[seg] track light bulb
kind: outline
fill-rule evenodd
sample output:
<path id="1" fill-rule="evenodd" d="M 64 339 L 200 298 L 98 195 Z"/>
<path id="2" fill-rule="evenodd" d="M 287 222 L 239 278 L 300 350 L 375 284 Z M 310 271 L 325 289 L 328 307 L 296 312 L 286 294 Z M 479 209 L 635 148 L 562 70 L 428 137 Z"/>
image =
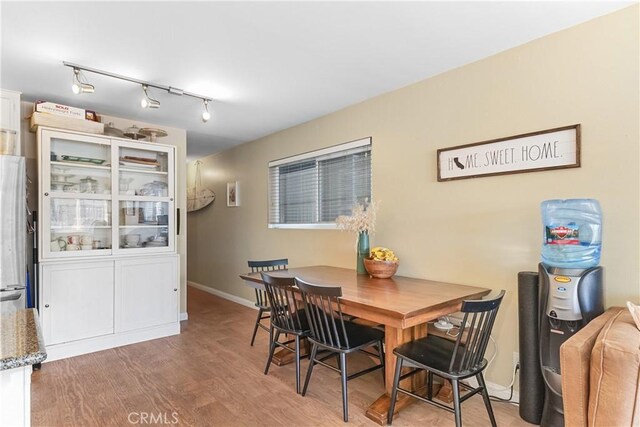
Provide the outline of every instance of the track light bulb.
<path id="1" fill-rule="evenodd" d="M 80 81 L 80 69 L 74 68 L 74 72 L 72 88 L 73 93 L 77 95 L 83 93 L 92 93 L 95 91 L 95 87 L 88 83 Z"/>
<path id="2" fill-rule="evenodd" d="M 93 85 L 86 83 L 82 83 L 80 86 L 80 92 L 83 93 L 93 93 L 95 92 L 95 88 Z"/>
<path id="3" fill-rule="evenodd" d="M 142 85 L 144 96 L 141 100 L 140 104 L 142 108 L 149 108 L 156 109 L 160 107 L 160 102 L 150 97 L 148 93 L 148 86 L 146 85 Z"/>
<path id="4" fill-rule="evenodd" d="M 201 117 L 203 122 L 205 123 L 209 121 L 211 117 L 211 115 L 209 111 L 208 110 L 208 102 L 209 101 L 205 100 L 203 102 L 203 111 Z"/>

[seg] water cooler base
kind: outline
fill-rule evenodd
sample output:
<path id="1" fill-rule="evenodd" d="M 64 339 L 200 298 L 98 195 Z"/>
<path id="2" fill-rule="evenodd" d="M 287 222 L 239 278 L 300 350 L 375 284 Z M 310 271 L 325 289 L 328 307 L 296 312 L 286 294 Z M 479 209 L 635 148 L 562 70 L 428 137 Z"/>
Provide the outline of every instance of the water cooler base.
<path id="1" fill-rule="evenodd" d="M 540 425 L 542 427 L 564 427 L 563 398 L 547 388 L 545 395 L 545 398 Z"/>

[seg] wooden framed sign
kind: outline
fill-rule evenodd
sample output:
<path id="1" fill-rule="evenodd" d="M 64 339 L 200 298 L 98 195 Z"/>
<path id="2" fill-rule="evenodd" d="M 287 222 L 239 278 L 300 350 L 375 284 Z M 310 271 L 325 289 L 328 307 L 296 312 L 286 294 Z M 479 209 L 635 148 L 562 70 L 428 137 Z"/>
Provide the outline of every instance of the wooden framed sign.
<path id="1" fill-rule="evenodd" d="M 438 181 L 445 181 L 499 175 L 567 168 L 580 167 L 580 124 L 507 137 L 437 150 L 437 161 Z"/>

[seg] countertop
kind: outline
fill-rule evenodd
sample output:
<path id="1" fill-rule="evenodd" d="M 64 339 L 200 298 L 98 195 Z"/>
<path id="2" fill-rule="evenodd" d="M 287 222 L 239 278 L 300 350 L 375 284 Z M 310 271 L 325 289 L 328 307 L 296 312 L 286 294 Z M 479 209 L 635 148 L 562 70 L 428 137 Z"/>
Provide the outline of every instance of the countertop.
<path id="1" fill-rule="evenodd" d="M 24 309 L 16 312 L 5 314 L 0 317 L 0 370 L 6 370 L 35 364 L 44 361 L 47 356 L 38 318 L 38 312 L 34 309 Z"/>

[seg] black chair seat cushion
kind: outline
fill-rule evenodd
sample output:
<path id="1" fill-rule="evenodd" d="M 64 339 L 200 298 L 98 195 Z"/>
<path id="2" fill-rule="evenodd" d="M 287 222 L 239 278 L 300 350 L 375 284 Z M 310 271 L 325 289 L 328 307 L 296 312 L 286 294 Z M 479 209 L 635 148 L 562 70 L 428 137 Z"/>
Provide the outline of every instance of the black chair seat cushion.
<path id="1" fill-rule="evenodd" d="M 359 347 L 366 344 L 376 342 L 384 339 L 384 331 L 371 327 L 361 325 L 347 321 L 345 324 L 346 333 L 349 340 L 349 348 Z"/>
<path id="2" fill-rule="evenodd" d="M 447 376 L 457 377 L 466 374 L 473 374 L 482 369 L 487 361 L 483 359 L 476 369 L 465 373 L 451 372 L 449 368 L 455 345 L 454 341 L 435 336 L 428 336 L 400 345 L 394 350 L 394 354 L 418 365 L 430 368 L 431 371 Z M 457 354 L 454 366 L 459 366 L 459 362 L 463 355 L 465 347 L 461 344 Z"/>
<path id="3" fill-rule="evenodd" d="M 345 329 L 348 340 L 348 345 L 344 341 L 341 336 L 340 341 L 340 349 L 348 350 L 372 344 L 384 339 L 384 331 L 367 326 L 361 325 L 348 321 L 344 321 Z M 338 322 L 340 321 L 336 319 L 336 325 L 340 331 L 341 330 Z M 337 343 L 335 336 L 333 342 Z"/>

